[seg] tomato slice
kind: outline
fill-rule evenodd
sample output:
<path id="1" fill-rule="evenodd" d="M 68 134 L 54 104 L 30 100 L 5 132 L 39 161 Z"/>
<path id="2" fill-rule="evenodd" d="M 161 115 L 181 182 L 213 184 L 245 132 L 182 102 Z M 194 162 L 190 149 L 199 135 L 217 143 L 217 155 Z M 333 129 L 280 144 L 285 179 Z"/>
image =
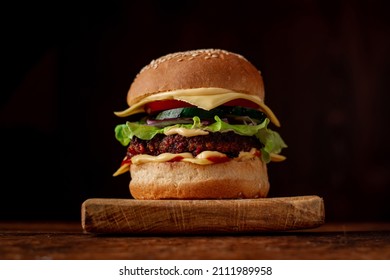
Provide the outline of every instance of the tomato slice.
<path id="1" fill-rule="evenodd" d="M 167 110 L 178 108 L 187 107 L 194 107 L 194 105 L 192 105 L 186 102 L 172 99 L 173 100 L 164 100 L 154 101 L 146 104 L 144 108 L 147 113 L 151 114 L 162 111 Z"/>
<path id="2" fill-rule="evenodd" d="M 181 101 L 172 99 L 170 100 L 160 100 L 151 102 L 146 104 L 144 108 L 147 113 L 151 114 L 162 111 L 178 108 L 191 107 L 195 107 L 195 106 L 191 104 L 184 101 Z M 255 109 L 259 108 L 259 105 L 251 101 L 244 99 L 236 99 L 230 101 L 223 104 L 223 106 L 237 106 L 251 108 L 255 108 Z"/>

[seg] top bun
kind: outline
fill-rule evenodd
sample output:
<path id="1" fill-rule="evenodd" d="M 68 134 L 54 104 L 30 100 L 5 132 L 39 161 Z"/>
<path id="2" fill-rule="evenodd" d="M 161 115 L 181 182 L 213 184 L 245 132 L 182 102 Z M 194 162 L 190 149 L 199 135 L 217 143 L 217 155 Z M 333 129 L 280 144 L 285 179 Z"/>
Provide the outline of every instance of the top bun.
<path id="1" fill-rule="evenodd" d="M 202 88 L 222 88 L 246 94 L 258 96 L 264 101 L 264 89 L 263 80 L 260 72 L 247 60 L 241 55 L 223 50 L 215 49 L 200 49 L 191 51 L 173 53 L 166 55 L 154 60 L 140 71 L 133 82 L 128 92 L 127 99 L 128 106 L 132 106 L 147 96 L 157 93 L 183 89 Z"/>

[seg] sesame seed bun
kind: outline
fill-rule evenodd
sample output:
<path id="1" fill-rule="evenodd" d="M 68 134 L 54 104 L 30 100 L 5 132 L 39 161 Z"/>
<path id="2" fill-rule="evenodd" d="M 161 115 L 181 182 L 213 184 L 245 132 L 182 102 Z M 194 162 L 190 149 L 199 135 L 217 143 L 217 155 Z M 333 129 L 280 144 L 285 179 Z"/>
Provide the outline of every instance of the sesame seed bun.
<path id="1" fill-rule="evenodd" d="M 130 107 L 144 98 L 155 93 L 184 89 L 201 88 L 221 88 L 228 89 L 233 91 L 257 96 L 264 100 L 264 89 L 263 80 L 260 72 L 247 60 L 241 55 L 223 50 L 215 49 L 202 49 L 190 51 L 173 53 L 166 55 L 154 60 L 140 71 L 131 85 L 127 97 L 127 102 Z"/>

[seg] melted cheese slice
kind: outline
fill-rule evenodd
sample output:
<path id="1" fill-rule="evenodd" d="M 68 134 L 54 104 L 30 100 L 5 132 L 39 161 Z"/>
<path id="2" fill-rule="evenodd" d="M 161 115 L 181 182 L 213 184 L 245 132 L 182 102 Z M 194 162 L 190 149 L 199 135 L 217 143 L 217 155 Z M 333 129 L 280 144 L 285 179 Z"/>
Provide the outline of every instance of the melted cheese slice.
<path id="1" fill-rule="evenodd" d="M 243 99 L 251 101 L 257 104 L 260 108 L 276 126 L 280 126 L 280 122 L 272 111 L 264 102 L 260 97 L 237 92 L 221 88 L 196 88 L 194 89 L 185 89 L 159 93 L 148 96 L 124 111 L 118 112 L 113 112 L 120 117 L 124 117 L 139 113 L 145 112 L 143 107 L 148 103 L 160 100 L 168 100 L 172 99 L 186 102 L 205 110 L 210 110 L 230 101 L 238 99 Z"/>
<path id="2" fill-rule="evenodd" d="M 193 157 L 191 153 L 181 153 L 177 154 L 167 153 L 163 153 L 157 156 L 145 155 L 137 155 L 131 158 L 131 163 L 137 165 L 145 163 L 154 162 L 167 162 L 179 157 L 181 158 L 179 161 L 192 163 L 202 165 L 212 164 L 215 163 L 207 158 L 216 157 L 221 157 L 225 158 L 227 156 L 222 153 L 214 151 L 205 151 L 194 157 Z"/>
<path id="3" fill-rule="evenodd" d="M 185 137 L 190 137 L 202 135 L 208 135 L 209 133 L 210 132 L 200 129 L 193 129 L 181 128 L 173 127 L 165 131 L 164 132 L 165 135 L 170 135 L 177 134 L 181 135 Z"/>
<path id="4" fill-rule="evenodd" d="M 157 156 L 146 155 L 144 154 L 133 156 L 130 163 L 123 164 L 112 176 L 116 176 L 124 173 L 129 171 L 131 164 L 141 164 L 153 162 L 157 162 L 161 163 L 171 161 L 178 158 L 179 156 L 180 160 L 178 161 L 188 162 L 201 165 L 215 164 L 216 163 L 208 159 L 211 158 L 220 157 L 224 158 L 227 156 L 225 154 L 215 151 L 205 151 L 194 157 L 193 157 L 191 153 L 179 153 L 181 154 L 164 153 Z M 260 154 L 254 147 L 248 152 L 240 152 L 237 158 L 231 160 L 243 161 L 250 160 L 256 157 Z M 285 157 L 280 155 L 274 154 L 270 154 L 272 161 L 281 161 L 285 159 Z"/>

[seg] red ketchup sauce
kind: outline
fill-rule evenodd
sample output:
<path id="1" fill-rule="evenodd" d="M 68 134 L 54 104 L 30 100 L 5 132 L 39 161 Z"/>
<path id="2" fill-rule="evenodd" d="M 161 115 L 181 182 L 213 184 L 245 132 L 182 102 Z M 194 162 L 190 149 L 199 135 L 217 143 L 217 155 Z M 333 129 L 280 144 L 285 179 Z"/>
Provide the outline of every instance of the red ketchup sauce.
<path id="1" fill-rule="evenodd" d="M 131 158 L 125 157 L 122 162 L 121 165 L 122 166 L 126 164 L 131 164 Z"/>
<path id="2" fill-rule="evenodd" d="M 185 157 L 179 156 L 177 156 L 168 161 L 171 162 L 176 162 L 180 161 Z"/>
<path id="3" fill-rule="evenodd" d="M 207 159 L 213 162 L 214 163 L 222 163 L 226 162 L 230 160 L 230 158 L 226 156 L 222 157 L 215 156 L 213 157 L 208 157 Z"/>

